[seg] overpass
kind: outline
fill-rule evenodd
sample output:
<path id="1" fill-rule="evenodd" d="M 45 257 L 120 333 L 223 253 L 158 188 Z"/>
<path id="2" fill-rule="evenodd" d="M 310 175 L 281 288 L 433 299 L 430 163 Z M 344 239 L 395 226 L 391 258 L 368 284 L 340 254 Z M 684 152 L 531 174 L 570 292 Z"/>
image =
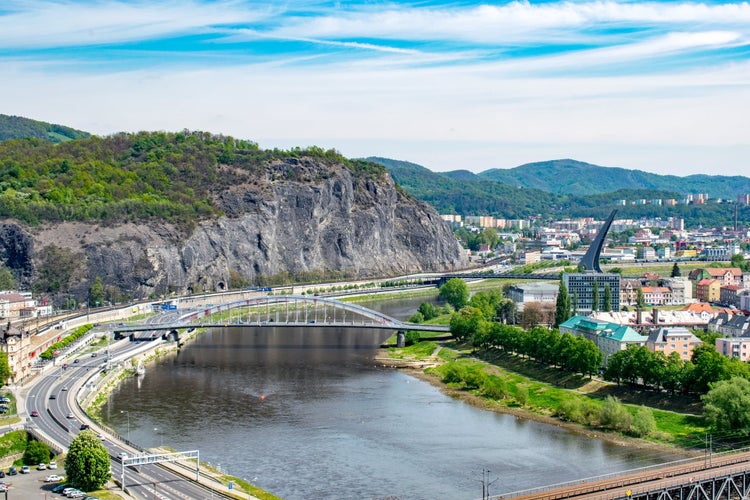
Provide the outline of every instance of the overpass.
<path id="1" fill-rule="evenodd" d="M 245 328 L 362 328 L 398 331 L 398 344 L 402 345 L 405 330 L 450 333 L 450 327 L 445 325 L 429 325 L 404 322 L 365 307 L 326 297 L 294 295 L 272 295 L 238 300 L 197 309 L 189 309 L 174 322 L 128 326 L 120 325 L 113 329 L 116 338 L 122 338 L 137 332 L 150 331 L 165 331 L 177 338 L 179 330 L 202 328 L 240 327 Z"/>

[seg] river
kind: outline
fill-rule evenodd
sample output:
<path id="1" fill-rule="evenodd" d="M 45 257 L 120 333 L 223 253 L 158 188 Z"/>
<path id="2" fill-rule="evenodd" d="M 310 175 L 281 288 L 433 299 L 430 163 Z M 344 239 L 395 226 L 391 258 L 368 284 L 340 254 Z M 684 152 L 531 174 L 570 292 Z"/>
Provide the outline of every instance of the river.
<path id="1" fill-rule="evenodd" d="M 384 334 L 367 330 L 283 329 L 225 329 L 204 333 L 177 353 L 148 366 L 144 379 L 128 379 L 113 393 L 103 411 L 105 422 L 145 447 L 164 445 L 180 450 L 200 450 L 200 459 L 286 499 L 319 498 L 371 498 L 432 499 L 481 498 L 483 478 L 491 483 L 490 492 L 496 494 L 648 465 L 677 458 L 650 450 L 635 450 L 584 437 L 561 428 L 484 411 L 447 397 L 430 384 L 373 363 L 372 357 Z M 403 317 L 413 312 L 423 298 L 380 302 L 377 308 Z"/>

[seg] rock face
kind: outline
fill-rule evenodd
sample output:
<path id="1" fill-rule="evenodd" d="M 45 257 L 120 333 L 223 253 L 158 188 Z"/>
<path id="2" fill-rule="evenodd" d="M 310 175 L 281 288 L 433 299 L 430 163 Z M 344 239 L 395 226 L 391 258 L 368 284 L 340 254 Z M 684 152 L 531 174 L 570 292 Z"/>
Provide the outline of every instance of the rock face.
<path id="1" fill-rule="evenodd" d="M 221 217 L 199 222 L 188 232 L 165 223 L 100 225 L 70 222 L 31 228 L 9 221 L 1 225 L 0 257 L 24 285 L 30 284 L 44 266 L 41 249 L 53 245 L 61 247 L 74 256 L 75 268 L 67 288 L 70 293 L 83 298 L 96 277 L 101 277 L 105 287 L 114 287 L 124 296 L 137 298 L 155 294 L 223 289 L 237 284 L 280 283 L 285 281 L 388 276 L 424 271 L 453 270 L 467 263 L 463 252 L 449 228 L 431 207 L 406 196 L 387 174 L 361 175 L 339 165 L 324 165 L 315 160 L 290 158 L 269 163 L 264 174 L 216 194 L 215 202 L 224 213 Z"/>

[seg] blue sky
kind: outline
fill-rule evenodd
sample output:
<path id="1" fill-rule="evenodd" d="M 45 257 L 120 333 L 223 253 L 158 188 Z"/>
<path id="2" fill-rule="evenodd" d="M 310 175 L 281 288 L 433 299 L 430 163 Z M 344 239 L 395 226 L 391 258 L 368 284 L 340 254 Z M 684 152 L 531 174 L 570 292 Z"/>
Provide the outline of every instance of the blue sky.
<path id="1" fill-rule="evenodd" d="M 679 175 L 698 173 L 750 176 L 750 6 L 747 2 L 597 1 L 472 2 L 468 1 L 300 1 L 274 2 L 235 0 L 5 0 L 0 6 L 0 112 L 63 124 L 99 134 L 144 130 L 203 130 L 257 141 L 262 147 L 323 146 L 353 157 L 376 155 L 411 161 L 435 170 L 508 168 L 535 161 L 570 157 L 591 163 Z"/>

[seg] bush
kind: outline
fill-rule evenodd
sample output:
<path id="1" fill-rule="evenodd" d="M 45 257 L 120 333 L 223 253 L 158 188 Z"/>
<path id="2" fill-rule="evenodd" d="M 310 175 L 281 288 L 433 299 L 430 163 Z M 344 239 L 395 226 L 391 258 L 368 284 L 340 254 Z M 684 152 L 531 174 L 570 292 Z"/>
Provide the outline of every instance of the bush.
<path id="1" fill-rule="evenodd" d="M 651 409 L 641 406 L 638 410 L 633 418 L 632 425 L 632 429 L 633 434 L 639 437 L 644 437 L 653 433 L 656 429 L 656 423 Z"/>
<path id="2" fill-rule="evenodd" d="M 51 456 L 50 449 L 47 444 L 36 440 L 29 441 L 23 456 L 23 463 L 27 465 L 36 465 L 48 462 Z"/>
<path id="3" fill-rule="evenodd" d="M 414 331 L 410 330 L 405 332 L 405 344 L 408 345 L 412 345 L 418 343 L 420 340 L 420 332 L 418 331 Z"/>
<path id="4" fill-rule="evenodd" d="M 625 406 L 616 397 L 608 396 L 605 401 L 601 409 L 599 421 L 600 425 L 605 428 L 625 432 L 630 431 L 632 421 L 632 417 Z"/>

